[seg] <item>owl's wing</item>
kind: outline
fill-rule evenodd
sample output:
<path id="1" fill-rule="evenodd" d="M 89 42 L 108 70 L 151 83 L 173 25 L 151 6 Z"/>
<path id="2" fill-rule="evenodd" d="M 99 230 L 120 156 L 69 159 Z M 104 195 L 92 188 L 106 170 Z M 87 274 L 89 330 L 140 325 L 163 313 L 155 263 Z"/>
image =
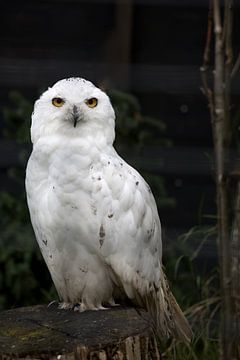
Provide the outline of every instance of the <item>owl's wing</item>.
<path id="1" fill-rule="evenodd" d="M 135 298 L 136 294 L 136 289 L 142 296 L 148 291 L 150 284 L 158 283 L 160 276 L 162 250 L 161 235 L 161 226 L 155 201 L 150 188 L 138 172 L 122 160 L 119 156 L 111 162 L 104 175 L 108 187 L 111 195 L 111 208 L 106 217 L 109 220 L 105 223 L 106 235 L 111 227 L 109 242 L 109 249 L 111 249 L 107 255 L 107 260 L 114 271 L 121 281 L 126 293 L 129 298 Z"/>
<path id="2" fill-rule="evenodd" d="M 111 198 L 111 209 L 108 209 L 109 204 L 105 204 L 108 211 L 106 215 L 107 220 L 104 225 L 107 233 L 109 229 L 110 238 L 106 238 L 106 257 L 107 261 L 126 293 L 128 297 L 147 309 L 153 317 L 158 333 L 165 336 L 173 336 L 188 342 L 192 335 L 189 325 L 169 288 L 167 280 L 162 268 L 161 258 L 162 254 L 161 226 L 155 201 L 150 188 L 138 172 L 127 164 L 119 157 L 114 160 L 109 161 L 104 176 L 109 192 L 105 199 Z"/>

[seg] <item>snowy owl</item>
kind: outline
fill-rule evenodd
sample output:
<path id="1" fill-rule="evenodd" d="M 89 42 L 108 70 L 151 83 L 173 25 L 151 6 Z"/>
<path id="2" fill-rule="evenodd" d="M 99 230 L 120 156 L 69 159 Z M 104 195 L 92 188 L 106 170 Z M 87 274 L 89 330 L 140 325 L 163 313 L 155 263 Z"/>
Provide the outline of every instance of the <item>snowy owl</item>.
<path id="1" fill-rule="evenodd" d="M 149 186 L 135 169 L 130 166 L 118 155 L 113 146 L 115 134 L 115 115 L 108 96 L 90 82 L 81 78 L 62 79 L 42 94 L 35 104 L 32 116 L 31 139 L 34 147 L 26 169 L 26 191 L 31 220 L 38 243 L 61 301 L 60 307 L 67 309 L 73 308 L 82 311 L 87 309 L 98 310 L 113 304 L 123 296 L 129 299 L 135 304 L 146 309 L 152 317 L 159 335 L 187 341 L 191 338 L 191 330 L 170 289 L 162 267 L 161 226 L 155 201 Z"/>

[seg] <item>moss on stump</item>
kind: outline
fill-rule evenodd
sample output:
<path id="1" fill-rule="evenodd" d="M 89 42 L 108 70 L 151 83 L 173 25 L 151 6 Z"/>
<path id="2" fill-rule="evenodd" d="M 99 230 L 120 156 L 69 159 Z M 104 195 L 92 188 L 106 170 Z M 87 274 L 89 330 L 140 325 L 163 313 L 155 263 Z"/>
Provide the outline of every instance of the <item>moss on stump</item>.
<path id="1" fill-rule="evenodd" d="M 110 360 L 141 360 L 160 359 L 160 355 L 157 347 L 157 343 L 149 322 L 148 318 L 144 312 L 141 313 L 132 308 L 115 307 L 107 310 L 97 311 L 88 311 L 80 313 L 58 309 L 56 305 L 49 307 L 41 305 L 38 306 L 19 308 L 2 312 L 0 314 L 0 360 L 15 359 L 41 359 L 72 360 L 76 359 L 83 360 Z"/>

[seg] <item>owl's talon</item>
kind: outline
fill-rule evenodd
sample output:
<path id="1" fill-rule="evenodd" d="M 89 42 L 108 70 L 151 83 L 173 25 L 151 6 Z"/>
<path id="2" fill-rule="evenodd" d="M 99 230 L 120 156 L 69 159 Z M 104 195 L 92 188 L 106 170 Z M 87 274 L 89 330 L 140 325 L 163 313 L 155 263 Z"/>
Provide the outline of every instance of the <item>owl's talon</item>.
<path id="1" fill-rule="evenodd" d="M 56 300 L 54 300 L 50 302 L 47 306 L 47 308 L 49 308 L 54 304 L 59 302 Z"/>

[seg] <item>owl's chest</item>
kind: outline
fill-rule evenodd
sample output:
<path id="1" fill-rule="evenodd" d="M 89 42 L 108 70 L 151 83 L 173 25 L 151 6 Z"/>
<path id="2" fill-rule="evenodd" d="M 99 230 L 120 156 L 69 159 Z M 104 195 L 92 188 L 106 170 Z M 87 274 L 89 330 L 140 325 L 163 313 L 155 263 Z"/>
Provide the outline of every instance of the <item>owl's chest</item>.
<path id="1" fill-rule="evenodd" d="M 106 177 L 111 178 L 111 173 L 108 177 L 109 157 L 105 152 L 100 152 L 93 146 L 71 147 L 66 145 L 50 151 L 42 151 L 43 147 L 38 151 L 34 151 L 28 164 L 27 179 L 27 189 L 29 206 L 35 213 L 42 214 L 50 214 L 51 222 L 55 226 L 60 226 L 64 223 L 72 227 L 79 223 L 79 219 L 85 220 L 89 223 L 88 218 L 92 219 L 91 223 L 98 223 L 103 211 L 111 211 L 111 204 L 112 202 L 110 184 Z"/>
<path id="2" fill-rule="evenodd" d="M 27 176 L 27 188 L 28 202 L 33 225 L 38 239 L 40 243 L 42 238 L 48 238 L 48 244 L 53 243 L 57 242 L 62 246 L 66 243 L 66 239 L 70 239 L 74 244 L 79 238 L 87 240 L 90 233 L 91 237 L 98 232 L 100 210 L 94 194 L 95 190 L 100 180 L 93 181 L 91 168 L 96 162 L 97 156 L 92 158 L 87 154 L 83 154 L 67 150 L 65 151 L 60 151 L 56 151 L 44 159 L 43 154 L 35 154 L 33 153 L 28 165 Z"/>

